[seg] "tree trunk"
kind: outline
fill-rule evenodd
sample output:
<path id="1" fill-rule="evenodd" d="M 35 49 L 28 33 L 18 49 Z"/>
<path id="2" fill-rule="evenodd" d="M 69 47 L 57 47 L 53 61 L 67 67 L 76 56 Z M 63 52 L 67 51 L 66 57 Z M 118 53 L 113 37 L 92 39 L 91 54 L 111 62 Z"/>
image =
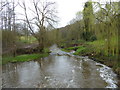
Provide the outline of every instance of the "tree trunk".
<path id="1" fill-rule="evenodd" d="M 38 45 L 39 43 L 38 50 L 39 52 L 43 52 L 44 47 L 43 44 L 42 42 L 41 44 L 41 40 L 38 40 Z"/>

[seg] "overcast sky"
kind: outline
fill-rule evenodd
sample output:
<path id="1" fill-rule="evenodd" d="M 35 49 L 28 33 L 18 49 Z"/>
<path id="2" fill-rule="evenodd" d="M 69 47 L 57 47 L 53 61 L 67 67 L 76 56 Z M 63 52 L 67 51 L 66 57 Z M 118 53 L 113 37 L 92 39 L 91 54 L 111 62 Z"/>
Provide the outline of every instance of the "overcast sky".
<path id="1" fill-rule="evenodd" d="M 60 18 L 59 21 L 60 21 L 57 27 L 61 27 L 66 26 L 69 22 L 71 20 L 75 17 L 75 15 L 78 11 L 82 11 L 83 9 L 83 7 L 85 2 L 89 0 L 47 0 L 50 1 L 55 1 L 57 3 L 58 17 Z M 110 1 L 111 0 L 107 0 L 93 0 L 91 1 L 101 2 Z M 16 11 L 21 13 L 23 11 L 19 8 L 20 7 L 16 8 Z M 28 2 L 31 0 L 26 0 L 24 1 Z M 112 0 L 111 1 L 120 1 L 118 0 Z"/>

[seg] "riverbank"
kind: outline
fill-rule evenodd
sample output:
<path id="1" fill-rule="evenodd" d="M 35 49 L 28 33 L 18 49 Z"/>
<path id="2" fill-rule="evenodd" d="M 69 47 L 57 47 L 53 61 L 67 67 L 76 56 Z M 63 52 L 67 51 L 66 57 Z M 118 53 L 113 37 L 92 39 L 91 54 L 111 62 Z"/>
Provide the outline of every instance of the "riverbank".
<path id="1" fill-rule="evenodd" d="M 41 53 L 38 48 L 39 44 L 38 44 L 36 39 L 32 36 L 29 36 L 28 39 L 24 36 L 21 36 L 19 40 L 14 44 L 16 45 L 10 45 L 9 47 L 3 48 L 2 49 L 2 62 L 0 62 L 0 65 L 2 65 L 6 64 L 10 62 L 10 63 L 23 62 L 28 61 L 35 60 L 39 58 L 47 57 L 49 55 L 50 51 L 48 47 L 45 47 Z"/>
<path id="2" fill-rule="evenodd" d="M 4 65 L 5 64 L 10 63 L 23 62 L 28 61 L 35 60 L 39 58 L 47 57 L 49 55 L 50 51 L 48 48 L 45 48 L 43 52 L 43 53 L 34 52 L 29 54 L 23 53 L 25 54 L 19 54 L 14 57 L 13 55 L 6 55 L 2 56 L 2 62 L 0 64 Z"/>
<path id="3" fill-rule="evenodd" d="M 108 66 L 108 67 L 112 68 L 114 72 L 118 75 L 119 80 L 118 83 L 119 88 L 120 86 L 120 63 L 118 63 L 118 57 L 114 56 L 109 56 L 105 55 L 102 53 L 96 50 L 100 50 L 102 48 L 98 47 L 94 47 L 94 44 L 96 44 L 96 42 L 87 42 L 85 43 L 79 44 L 75 44 L 75 46 L 69 47 L 64 46 L 64 49 L 62 46 L 62 50 L 67 52 L 74 51 L 72 50 L 76 51 L 73 53 L 74 55 L 87 56 L 93 60 L 97 62 L 101 63 Z M 102 42 L 101 45 L 103 44 Z"/>
<path id="4" fill-rule="evenodd" d="M 49 54 L 47 53 L 42 53 L 44 54 L 38 53 L 36 54 L 26 54 L 15 56 L 16 57 L 11 56 L 7 56 L 2 58 L 2 63 L 3 65 L 11 62 L 11 63 L 22 62 L 28 61 L 35 60 L 39 58 L 47 57 Z"/>
<path id="5" fill-rule="evenodd" d="M 3 82 L 2 87 L 5 88 L 9 88 L 9 87 L 13 88 L 15 87 L 20 88 L 18 87 L 25 88 L 117 88 L 117 81 L 116 74 L 108 67 L 99 63 L 97 63 L 91 60 L 86 57 L 80 58 L 82 57 L 73 56 L 72 53 L 67 53 L 60 50 L 61 49 L 56 46 L 58 45 L 54 45 L 50 47 L 51 54 L 46 58 L 42 58 L 34 61 L 32 61 L 21 63 L 10 63 L 5 65 L 4 64 L 2 68 L 3 76 L 2 78 Z M 78 58 L 82 59 L 83 60 L 78 60 Z M 32 70 L 32 74 L 31 72 Z M 12 83 L 11 81 L 12 79 Z"/>

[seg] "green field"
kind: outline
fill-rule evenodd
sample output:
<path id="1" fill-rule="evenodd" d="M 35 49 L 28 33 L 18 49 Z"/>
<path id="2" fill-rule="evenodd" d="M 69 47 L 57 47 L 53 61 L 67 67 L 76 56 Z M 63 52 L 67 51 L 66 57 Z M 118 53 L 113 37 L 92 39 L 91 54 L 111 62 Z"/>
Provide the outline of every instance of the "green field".
<path id="1" fill-rule="evenodd" d="M 27 43 L 33 43 L 37 41 L 35 37 L 31 36 L 28 36 L 28 38 L 25 36 L 21 36 L 19 40 L 20 42 Z"/>

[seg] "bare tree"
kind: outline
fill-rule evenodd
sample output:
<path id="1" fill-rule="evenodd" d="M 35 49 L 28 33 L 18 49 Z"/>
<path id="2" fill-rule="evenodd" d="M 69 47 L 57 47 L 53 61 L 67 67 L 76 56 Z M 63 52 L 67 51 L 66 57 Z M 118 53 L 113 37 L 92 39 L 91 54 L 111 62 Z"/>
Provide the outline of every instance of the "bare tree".
<path id="1" fill-rule="evenodd" d="M 15 9 L 18 4 L 17 3 L 15 0 L 3 0 L 0 2 L 1 4 L 0 14 L 1 18 L 0 17 L 1 21 L 0 19 L 1 26 L 0 24 L 1 27 L 0 28 L 2 31 L 2 38 L 3 36 L 2 40 L 3 48 L 8 48 L 6 47 L 15 45 L 17 37 L 16 39 L 16 35 L 15 22 Z"/>
<path id="2" fill-rule="evenodd" d="M 18 4 L 15 5 L 15 1 L 13 0 L 9 1 L 11 0 L 5 0 L 1 1 L 1 7 L 0 11 L 1 19 L 1 29 L 10 30 L 12 31 L 13 30 L 14 32 L 15 28 L 15 9 Z"/>
<path id="3" fill-rule="evenodd" d="M 32 5 L 34 6 L 31 6 L 32 8 L 27 8 L 26 3 L 25 5 L 25 1 L 24 3 L 23 1 L 21 6 L 24 10 L 26 21 L 30 30 L 32 35 L 38 40 L 40 51 L 41 49 L 41 52 L 44 47 L 44 40 L 45 36 L 44 38 L 46 26 L 47 25 L 53 26 L 54 25 L 52 24 L 57 22 L 56 17 L 57 19 L 56 13 L 57 13 L 55 9 L 55 2 L 47 2 L 45 1 L 41 2 L 40 0 L 34 1 L 36 0 L 33 0 Z M 28 12 L 27 13 L 28 9 L 33 13 L 30 14 L 34 13 L 34 15 L 32 19 L 29 19 Z M 37 35 L 35 32 L 33 28 L 32 28 L 34 25 L 38 28 L 37 33 Z M 33 7 L 35 9 L 32 9 Z"/>

